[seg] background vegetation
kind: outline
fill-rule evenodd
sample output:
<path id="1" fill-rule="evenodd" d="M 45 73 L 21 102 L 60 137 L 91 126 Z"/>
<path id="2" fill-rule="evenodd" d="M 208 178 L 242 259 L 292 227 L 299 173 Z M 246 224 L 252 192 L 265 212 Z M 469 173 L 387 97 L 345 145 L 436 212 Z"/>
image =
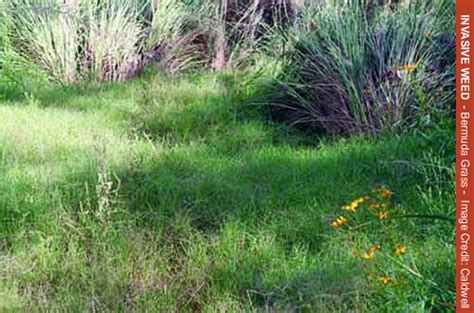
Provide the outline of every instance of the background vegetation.
<path id="1" fill-rule="evenodd" d="M 0 0 L 0 259 L 0 311 L 195 312 L 454 312 L 455 293 L 454 96 L 455 0 L 412 1 L 328 0 L 313 1 L 105 0 Z"/>

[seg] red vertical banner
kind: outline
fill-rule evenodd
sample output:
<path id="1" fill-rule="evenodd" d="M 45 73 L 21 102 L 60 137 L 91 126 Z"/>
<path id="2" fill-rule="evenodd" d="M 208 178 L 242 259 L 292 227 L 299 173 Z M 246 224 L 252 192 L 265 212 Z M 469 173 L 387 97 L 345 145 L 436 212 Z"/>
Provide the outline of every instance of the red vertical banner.
<path id="1" fill-rule="evenodd" d="M 456 296 L 457 300 L 456 307 L 456 312 L 474 312 L 474 260 L 469 257 L 474 254 L 474 172 L 474 118 L 474 102 L 472 92 L 472 80 L 471 76 L 473 61 L 471 57 L 474 41 L 471 35 L 474 13 L 474 0 L 458 0 L 456 11 L 456 113 L 456 211 L 457 218 L 456 227 Z"/>

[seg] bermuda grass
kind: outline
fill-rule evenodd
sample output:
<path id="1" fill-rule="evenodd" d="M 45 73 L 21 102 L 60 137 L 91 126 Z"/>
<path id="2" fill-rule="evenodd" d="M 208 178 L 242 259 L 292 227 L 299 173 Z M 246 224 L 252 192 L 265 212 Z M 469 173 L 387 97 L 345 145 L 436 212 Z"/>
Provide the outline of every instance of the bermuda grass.
<path id="1" fill-rule="evenodd" d="M 391 219 L 392 216 L 413 214 L 452 216 L 455 211 L 453 150 L 454 125 L 448 124 L 425 132 L 407 131 L 404 135 L 382 134 L 378 138 L 357 136 L 350 139 L 315 139 L 282 125 L 267 123 L 258 90 L 246 86 L 239 75 L 222 73 L 173 78 L 159 74 L 146 75 L 126 83 L 69 87 L 34 86 L 25 93 L 3 87 L 0 107 L 0 311 L 8 312 L 324 312 L 399 312 L 452 311 L 450 304 L 454 302 L 455 235 L 453 222 L 430 218 Z M 329 224 L 343 212 L 340 208 L 358 197 L 369 195 L 376 186 L 386 186 L 394 192 L 391 200 L 393 207 L 387 220 L 367 219 L 372 223 L 350 231 L 345 227 L 334 229 Z M 364 247 L 380 243 L 387 256 L 374 263 L 354 255 L 354 244 Z M 393 280 L 386 285 L 369 276 L 371 263 Z M 404 245 L 408 251 L 399 258 L 390 255 L 392 241 Z"/>

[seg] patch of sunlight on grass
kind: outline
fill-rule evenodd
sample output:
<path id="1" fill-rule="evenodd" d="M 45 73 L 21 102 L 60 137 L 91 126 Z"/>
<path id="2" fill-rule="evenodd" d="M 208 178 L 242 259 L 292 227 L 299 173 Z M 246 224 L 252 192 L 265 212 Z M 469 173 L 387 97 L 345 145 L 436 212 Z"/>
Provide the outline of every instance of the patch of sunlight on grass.
<path id="1" fill-rule="evenodd" d="M 141 140 L 129 138 L 125 132 L 109 121 L 103 115 L 78 112 L 66 111 L 50 108 L 43 109 L 29 106 L 0 106 L 0 149 L 2 158 L 1 163 L 8 165 L 6 176 L 11 178 L 24 175 L 36 177 L 49 177 L 58 175 L 63 169 L 82 165 L 86 162 L 99 160 L 115 166 L 124 165 L 137 155 L 145 150 L 156 151 L 157 146 Z"/>

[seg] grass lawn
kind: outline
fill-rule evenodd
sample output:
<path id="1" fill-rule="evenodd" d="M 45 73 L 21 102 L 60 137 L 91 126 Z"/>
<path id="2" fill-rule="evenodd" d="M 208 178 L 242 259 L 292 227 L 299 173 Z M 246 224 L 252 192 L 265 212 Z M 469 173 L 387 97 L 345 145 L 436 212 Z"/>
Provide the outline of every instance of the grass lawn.
<path id="1" fill-rule="evenodd" d="M 173 78 L 152 74 L 126 83 L 84 87 L 40 87 L 25 96 L 4 88 L 0 110 L 0 311 L 11 312 L 298 312 L 451 312 L 455 296 L 455 223 L 435 216 L 454 216 L 454 126 L 450 123 L 423 131 L 407 131 L 404 135 L 382 134 L 378 138 L 316 139 L 280 124 L 269 124 L 259 91 L 238 82 L 242 79 L 229 74 L 213 74 Z M 364 195 L 369 197 L 352 212 L 341 208 Z M 383 186 L 394 194 L 385 196 L 371 190 Z M 330 225 L 341 215 L 348 220 L 337 228 Z"/>

